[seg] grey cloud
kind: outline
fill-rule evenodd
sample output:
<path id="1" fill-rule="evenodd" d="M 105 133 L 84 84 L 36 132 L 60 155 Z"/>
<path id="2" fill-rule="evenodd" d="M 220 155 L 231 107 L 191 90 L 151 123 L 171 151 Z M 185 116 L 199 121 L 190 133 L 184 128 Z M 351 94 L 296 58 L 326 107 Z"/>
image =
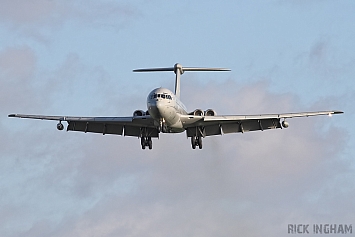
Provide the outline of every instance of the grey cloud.
<path id="1" fill-rule="evenodd" d="M 21 47 L 19 48 L 8 48 L 2 51 L 0 55 L 0 66 L 2 73 L 11 74 L 9 75 L 23 80 L 27 77 L 33 76 L 36 62 L 36 58 L 33 51 L 28 47 Z"/>
<path id="2" fill-rule="evenodd" d="M 90 104 L 91 108 L 100 107 L 100 98 L 103 98 L 110 87 L 108 83 L 110 79 L 101 68 L 93 68 L 86 66 L 76 54 L 69 54 L 65 60 L 55 70 L 44 70 L 39 68 L 36 54 L 29 46 L 21 46 L 19 47 L 10 47 L 6 48 L 0 52 L 0 107 L 4 113 L 38 113 L 43 112 L 50 107 L 71 104 L 75 106 L 86 101 Z M 84 91 L 88 93 L 79 97 L 73 101 L 73 96 L 81 91 Z M 95 99 L 90 95 L 95 94 Z M 91 86 L 87 86 L 89 80 Z"/>
<path id="3" fill-rule="evenodd" d="M 134 14 L 134 10 L 128 4 L 120 3 L 115 3 L 111 1 L 102 1 L 99 3 L 95 1 L 82 1 L 78 0 L 74 1 L 65 1 L 35 0 L 30 1 L 18 0 L 4 0 L 1 2 L 2 6 L 0 12 L 2 21 L 8 22 L 12 24 L 26 24 L 30 25 L 34 24 L 41 25 L 52 21 L 65 20 L 73 18 L 83 19 L 87 21 L 91 19 L 97 20 L 104 19 L 109 19 L 113 20 L 113 16 L 116 16 L 116 20 L 123 17 L 129 17 Z"/>
<path id="4" fill-rule="evenodd" d="M 295 125 L 303 129 L 258 133 L 228 135 L 218 138 L 206 138 L 207 147 L 201 152 L 197 154 L 190 150 L 188 140 L 167 137 L 158 142 L 163 144 L 151 153 L 131 152 L 119 157 L 111 154 L 117 154 L 125 146 L 110 151 L 115 145 L 107 147 L 103 154 L 107 154 L 108 164 L 103 164 L 100 158 L 100 150 L 87 150 L 86 157 L 92 160 L 91 166 L 104 166 L 106 171 L 99 169 L 92 169 L 84 176 L 102 180 L 107 176 L 114 180 L 124 174 L 126 169 L 134 171 L 137 188 L 125 194 L 115 193 L 109 203 L 101 199 L 98 205 L 93 208 L 94 216 L 90 210 L 87 217 L 78 223 L 70 235 L 74 235 L 92 225 L 97 226 L 90 230 L 99 233 L 103 230 L 107 231 L 107 236 L 116 234 L 129 233 L 133 236 L 141 236 L 147 233 L 154 235 L 177 235 L 191 233 L 198 236 L 215 235 L 222 230 L 222 235 L 242 229 L 251 235 L 268 230 L 268 211 L 276 212 L 275 220 L 281 221 L 280 216 L 286 217 L 302 205 L 311 207 L 303 197 L 326 185 L 336 174 L 332 168 L 345 166 L 347 164 L 336 160 L 342 148 L 344 132 L 334 128 L 323 134 L 318 134 L 313 121 L 308 120 Z M 245 87 L 240 89 L 247 93 L 239 95 L 248 101 L 266 104 L 278 96 L 266 92 L 263 100 L 253 100 L 255 89 Z M 251 227 L 256 223 L 262 225 L 258 231 Z M 214 139 L 214 145 L 208 144 L 207 139 Z M 91 223 L 82 226 L 82 221 Z M 161 228 L 161 222 L 168 226 Z M 273 229 L 269 233 L 279 233 Z M 221 148 L 214 152 L 217 145 Z M 199 230 L 198 225 L 204 226 Z M 202 87 L 200 93 L 206 89 Z M 118 172 L 114 174 L 114 167 Z M 183 225 L 186 229 L 180 230 Z M 93 217 L 98 215 L 103 218 Z M 238 95 L 234 99 L 240 99 Z M 112 168 L 110 164 L 116 164 Z"/>
<path id="5" fill-rule="evenodd" d="M 130 3 L 115 2 L 109 1 L 82 1 L 78 0 L 74 1 L 69 1 L 33 0 L 32 1 L 18 0 L 13 1 L 9 0 L 1 0 L 0 18 L 0 22 L 3 26 L 7 26 L 10 30 L 19 34 L 27 38 L 31 38 L 43 43 L 48 43 L 49 32 L 56 30 L 65 23 L 71 23 L 93 27 L 107 27 L 115 29 L 120 29 L 126 25 L 133 16 L 138 15 Z"/>
<path id="6" fill-rule="evenodd" d="M 21 192 L 25 196 L 42 200 L 51 197 L 52 201 L 44 205 L 40 202 L 21 203 L 25 207 L 31 205 L 39 209 L 33 218 L 27 218 L 32 227 L 13 232 L 12 236 L 85 236 L 89 235 L 114 236 L 179 236 L 183 235 L 204 236 L 243 234 L 247 236 L 257 236 L 265 233 L 275 236 L 285 236 L 288 221 L 318 221 L 322 205 L 333 206 L 325 218 L 335 215 L 342 216 L 345 211 L 354 210 L 354 205 L 346 199 L 342 204 L 338 204 L 339 196 L 328 197 L 325 193 L 342 191 L 346 195 L 353 195 L 354 183 L 330 182 L 337 177 L 344 177 L 350 170 L 349 161 L 338 159 L 346 143 L 347 132 L 337 127 L 326 126 L 328 118 L 291 119 L 291 127 L 285 130 L 258 132 L 204 138 L 205 146 L 202 151 L 193 151 L 185 135 L 162 135 L 159 140 L 154 140 L 154 149 L 150 151 L 141 151 L 138 139 L 113 136 L 69 132 L 64 134 L 54 131 L 34 131 L 22 138 L 22 142 L 33 140 L 29 145 L 20 146 L 14 155 L 24 153 L 27 147 L 33 147 L 28 155 L 35 160 L 27 159 L 28 164 L 41 163 L 30 171 L 39 174 L 30 181 L 36 184 Z M 204 85 L 192 80 L 185 84 L 193 85 L 184 91 L 184 97 L 193 99 L 188 105 L 192 109 L 199 105 L 212 107 L 218 111 L 234 113 L 241 111 L 251 113 L 283 111 L 287 112 L 301 107 L 294 95 L 271 93 L 268 82 L 263 81 L 241 86 L 232 81 Z M 18 166 L 25 166 L 25 160 L 19 155 Z M 9 221 L 13 221 L 20 214 L 16 213 Z M 320 103 L 324 108 L 329 105 Z M 206 97 L 206 93 L 215 95 Z M 26 186 L 28 181 L 20 184 Z M 12 134 L 11 139 L 17 139 Z"/>
<path id="7" fill-rule="evenodd" d="M 0 19 L 6 22 L 10 22 L 14 24 L 30 24 L 39 23 L 45 21 L 48 16 L 52 15 L 55 11 L 55 9 L 58 5 L 57 1 L 39 0 L 33 0 L 29 1 L 19 0 L 2 0 L 1 3 L 2 6 L 0 10 Z"/>
<path id="8" fill-rule="evenodd" d="M 302 62 L 305 67 L 309 69 L 309 73 L 315 77 L 315 78 L 320 77 L 322 81 L 327 82 L 331 82 L 340 83 L 344 84 L 347 80 L 347 77 L 352 74 L 355 62 L 351 57 L 344 56 L 347 52 L 335 47 L 332 41 L 332 37 L 326 36 L 327 37 L 322 37 L 312 44 L 309 49 L 302 54 L 297 61 Z"/>
<path id="9" fill-rule="evenodd" d="M 24 46 L 22 47 L 13 47 L 4 49 L 0 53 L 0 79 L 1 77 L 0 84 L 0 107 L 7 110 L 12 107 L 24 108 L 33 103 L 38 103 L 37 97 L 33 90 L 33 79 L 35 78 L 37 70 L 37 59 L 35 53 L 28 47 Z"/>
<path id="10" fill-rule="evenodd" d="M 0 139 L 1 161 L 1 178 L 0 187 L 1 193 L 7 193 L 0 206 L 1 212 L 0 219 L 6 220 L 0 225 L 1 235 L 15 236 L 25 230 L 35 231 L 40 227 L 51 225 L 60 217 L 69 211 L 75 213 L 74 209 L 80 212 L 83 207 L 69 203 L 69 207 L 65 204 L 71 199 L 72 194 L 68 194 L 72 186 L 79 186 L 72 182 L 77 170 L 77 165 L 82 147 L 78 141 L 72 141 L 76 134 L 71 134 L 63 141 L 62 133 L 56 133 L 55 124 L 38 121 L 24 120 L 16 120 L 7 118 L 8 113 L 44 113 L 48 110 L 53 111 L 70 104 L 75 108 L 75 103 L 69 103 L 59 106 L 60 102 L 71 102 L 73 97 L 78 90 L 78 86 L 95 95 L 94 99 L 89 93 L 81 102 L 90 103 L 93 109 L 96 101 L 98 104 L 103 86 L 85 88 L 88 79 L 91 83 L 101 85 L 103 81 L 100 73 L 96 74 L 96 69 L 89 68 L 75 55 L 69 55 L 62 65 L 56 69 L 44 72 L 38 68 L 36 54 L 27 46 L 3 49 L 0 53 L 0 70 L 1 100 L 0 107 L 1 111 L 0 130 L 2 135 Z M 91 197 L 84 200 L 80 199 L 80 203 L 89 203 L 96 198 Z M 82 71 L 89 71 L 88 75 Z M 32 223 L 37 223 L 31 228 Z M 12 231 L 17 228 L 17 232 Z"/>
<path id="11" fill-rule="evenodd" d="M 0 180 L 0 235 L 7 236 L 240 236 L 286 236 L 288 223 L 353 222 L 354 202 L 353 160 L 344 154 L 349 146 L 349 132 L 336 122 L 349 114 L 335 116 L 330 120 L 326 117 L 292 119 L 288 129 L 211 137 L 204 139 L 204 150 L 193 151 L 185 134 L 175 135 L 163 134 L 159 140 L 154 140 L 153 151 L 141 151 L 138 138 L 56 131 L 54 122 L 8 119 L 7 112 L 69 113 L 75 115 L 104 114 L 122 111 L 128 111 L 145 106 L 145 94 L 140 102 L 133 96 L 120 101 L 123 95 L 114 94 L 111 78 L 101 67 L 90 68 L 77 54 L 70 54 L 54 70 L 38 71 L 36 55 L 31 48 L 25 46 L 5 49 L 0 52 L 0 90 L 1 94 L 0 147 L 1 155 Z M 353 100 L 335 97 L 322 99 L 307 106 L 300 104 L 296 95 L 271 92 L 271 81 L 265 80 L 241 85 L 232 80 L 204 84 L 184 77 L 182 98 L 190 110 L 213 108 L 220 114 L 245 114 L 287 112 L 318 109 L 333 109 L 345 104 L 349 109 Z M 45 2 L 32 0 L 31 12 L 25 13 L 26 9 L 16 9 L 13 2 L 5 2 L 9 13 L 0 14 L 1 19 L 15 29 L 27 32 L 60 25 L 64 22 L 74 21 L 80 24 L 109 25 L 123 24 L 125 20 L 116 21 L 115 14 L 128 17 L 132 12 L 111 2 L 98 3 L 90 0 L 76 6 L 77 2 Z M 317 43 L 301 57 L 305 63 L 329 63 L 328 43 Z"/>
<path id="12" fill-rule="evenodd" d="M 327 44 L 324 42 L 318 42 L 311 48 L 310 53 L 310 60 L 316 62 L 316 63 L 326 59 L 327 55 Z"/>

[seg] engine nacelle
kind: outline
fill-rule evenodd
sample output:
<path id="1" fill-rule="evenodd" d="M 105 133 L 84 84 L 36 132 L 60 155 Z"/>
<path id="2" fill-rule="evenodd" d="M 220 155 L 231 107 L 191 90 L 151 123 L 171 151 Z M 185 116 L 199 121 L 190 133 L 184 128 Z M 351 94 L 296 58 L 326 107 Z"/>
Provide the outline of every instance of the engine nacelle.
<path id="1" fill-rule="evenodd" d="M 201 116 L 205 115 L 204 114 L 204 112 L 200 109 L 196 109 L 191 113 L 190 114 L 190 115 Z"/>
<path id="2" fill-rule="evenodd" d="M 289 127 L 289 123 L 286 121 L 282 121 L 282 123 L 281 124 L 283 128 L 288 128 Z"/>
<path id="3" fill-rule="evenodd" d="M 135 110 L 133 114 L 134 117 L 139 116 L 145 116 L 146 113 L 142 110 Z"/>
<path id="4" fill-rule="evenodd" d="M 207 109 L 209 110 L 206 110 L 204 114 L 206 115 L 204 116 L 215 116 L 218 114 L 214 111 L 216 110 L 211 109 Z"/>

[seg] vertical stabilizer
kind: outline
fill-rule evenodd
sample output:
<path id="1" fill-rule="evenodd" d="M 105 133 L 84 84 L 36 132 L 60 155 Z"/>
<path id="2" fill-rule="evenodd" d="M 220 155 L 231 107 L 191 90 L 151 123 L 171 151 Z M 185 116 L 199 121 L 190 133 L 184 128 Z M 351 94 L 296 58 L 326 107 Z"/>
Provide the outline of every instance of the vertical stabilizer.
<path id="1" fill-rule="evenodd" d="M 174 73 L 176 74 L 175 83 L 175 94 L 178 99 L 180 99 L 180 77 L 183 73 L 182 66 L 180 64 L 176 63 L 174 66 Z"/>

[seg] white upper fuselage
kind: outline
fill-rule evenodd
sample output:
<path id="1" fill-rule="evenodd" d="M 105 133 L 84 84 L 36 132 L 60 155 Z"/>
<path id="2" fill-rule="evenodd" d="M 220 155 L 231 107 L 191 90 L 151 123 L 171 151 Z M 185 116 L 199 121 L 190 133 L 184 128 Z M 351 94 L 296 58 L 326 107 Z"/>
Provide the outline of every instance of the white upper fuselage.
<path id="1" fill-rule="evenodd" d="M 180 115 L 187 115 L 186 108 L 182 103 L 175 95 L 173 92 L 168 89 L 164 88 L 157 88 L 150 92 L 147 98 L 147 108 L 149 113 L 156 122 L 158 127 L 161 122 L 165 127 L 166 125 L 167 130 L 162 132 L 181 132 L 185 131 L 182 123 L 180 119 Z"/>

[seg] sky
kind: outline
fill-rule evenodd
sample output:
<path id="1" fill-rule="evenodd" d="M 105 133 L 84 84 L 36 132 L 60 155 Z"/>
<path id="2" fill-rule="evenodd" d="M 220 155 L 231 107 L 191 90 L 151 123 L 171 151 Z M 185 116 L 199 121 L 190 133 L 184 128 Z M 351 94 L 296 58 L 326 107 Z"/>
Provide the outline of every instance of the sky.
<path id="1" fill-rule="evenodd" d="M 355 2 L 350 0 L 336 1 L 326 0 L 180 1 L 144 0 L 125 1 L 111 0 L 94 1 L 66 0 L 0 0 L 0 236 L 55 236 L 132 236 L 287 236 L 289 224 L 335 224 L 352 225 L 355 233 L 355 152 L 353 148 L 355 131 L 353 102 L 355 98 L 355 27 Z M 343 110 L 343 115 L 288 119 L 290 127 L 286 129 L 209 137 L 205 138 L 203 150 L 193 150 L 185 134 L 161 134 L 159 140 L 153 139 L 153 150 L 142 150 L 138 138 L 73 132 L 57 131 L 55 121 L 47 121 L 7 118 L 12 113 L 77 116 L 131 116 L 136 109 L 146 110 L 146 97 L 153 88 L 164 87 L 174 90 L 174 74 L 168 72 L 144 74 L 131 72 L 135 68 L 156 67 L 170 67 L 179 62 L 184 66 L 227 67 L 232 72 L 186 72 L 181 79 L 181 98 L 189 111 L 212 108 L 219 114 L 239 114 L 281 113 L 326 110 Z"/>

